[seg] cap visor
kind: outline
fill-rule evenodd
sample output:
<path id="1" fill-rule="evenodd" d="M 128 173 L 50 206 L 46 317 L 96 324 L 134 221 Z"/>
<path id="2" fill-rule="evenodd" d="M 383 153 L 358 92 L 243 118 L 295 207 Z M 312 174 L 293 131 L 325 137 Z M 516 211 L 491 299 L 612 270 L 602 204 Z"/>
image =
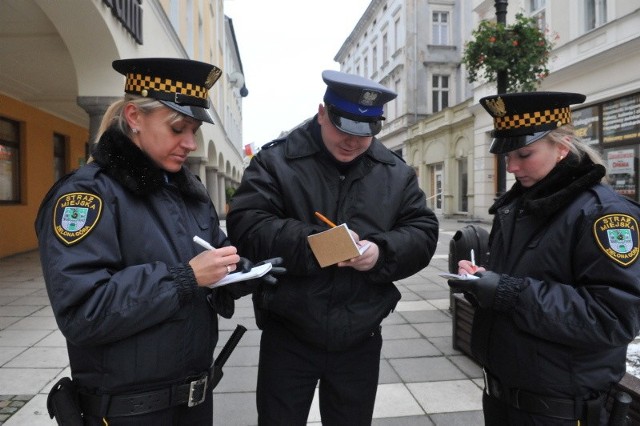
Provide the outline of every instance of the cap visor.
<path id="1" fill-rule="evenodd" d="M 546 136 L 551 131 L 542 131 L 544 132 L 539 132 L 528 135 L 509 137 L 495 137 L 491 143 L 489 151 L 493 154 L 503 154 L 526 146 Z"/>
<path id="2" fill-rule="evenodd" d="M 329 112 L 329 117 L 334 126 L 343 132 L 351 135 L 367 137 L 370 136 L 374 136 L 380 132 L 381 128 L 381 121 L 379 120 L 372 122 L 357 121 L 342 117 L 332 112 Z"/>
<path id="3" fill-rule="evenodd" d="M 186 105 L 180 105 L 173 102 L 161 100 L 159 102 L 176 111 L 186 116 L 188 116 L 197 120 L 214 124 L 212 117 L 206 109 L 201 107 Z"/>

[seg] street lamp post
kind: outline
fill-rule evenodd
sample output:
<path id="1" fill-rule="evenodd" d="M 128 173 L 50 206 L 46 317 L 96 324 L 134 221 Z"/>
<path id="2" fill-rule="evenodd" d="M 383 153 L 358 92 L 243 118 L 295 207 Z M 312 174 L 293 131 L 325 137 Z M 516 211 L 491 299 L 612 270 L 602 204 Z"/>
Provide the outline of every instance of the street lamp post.
<path id="1" fill-rule="evenodd" d="M 498 155 L 497 162 L 497 196 L 500 196 L 506 192 L 506 167 L 504 155 Z M 508 0 L 495 0 L 496 19 L 498 24 L 506 25 L 506 19 Z M 508 70 L 504 69 L 497 72 L 497 93 L 500 94 L 506 93 L 507 89 L 507 74 Z"/>

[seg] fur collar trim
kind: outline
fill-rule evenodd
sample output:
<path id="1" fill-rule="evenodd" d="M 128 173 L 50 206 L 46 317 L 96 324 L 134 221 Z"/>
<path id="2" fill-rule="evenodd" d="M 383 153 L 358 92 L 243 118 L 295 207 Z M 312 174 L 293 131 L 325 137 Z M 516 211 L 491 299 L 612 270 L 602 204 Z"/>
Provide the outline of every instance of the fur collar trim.
<path id="1" fill-rule="evenodd" d="M 509 191 L 499 198 L 489 210 L 489 214 L 495 214 L 498 208 L 508 204 L 519 198 L 519 206 L 527 214 L 532 214 L 542 217 L 548 217 L 566 206 L 587 189 L 599 183 L 606 173 L 606 169 L 602 165 L 594 164 L 587 156 L 580 161 L 571 153 L 567 158 L 559 163 L 546 177 L 530 188 L 524 188 L 519 182 L 515 183 Z"/>
<path id="2" fill-rule="evenodd" d="M 109 128 L 104 132 L 95 148 L 92 156 L 95 161 L 104 171 L 108 175 L 135 194 L 141 196 L 152 194 L 166 184 L 166 177 L 185 196 L 203 201 L 208 201 L 209 197 L 202 183 L 188 170 L 184 166 L 178 173 L 168 173 L 161 169 L 122 132 L 114 128 Z"/>

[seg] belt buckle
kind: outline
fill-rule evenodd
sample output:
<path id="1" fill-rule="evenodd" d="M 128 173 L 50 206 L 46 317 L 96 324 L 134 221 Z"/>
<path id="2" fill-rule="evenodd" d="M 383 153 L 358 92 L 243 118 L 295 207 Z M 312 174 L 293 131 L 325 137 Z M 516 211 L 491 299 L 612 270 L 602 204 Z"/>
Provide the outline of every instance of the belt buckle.
<path id="1" fill-rule="evenodd" d="M 188 405 L 188 407 L 196 406 L 200 404 L 204 401 L 206 397 L 206 393 L 208 377 L 206 374 L 205 376 L 197 380 L 190 382 Z"/>

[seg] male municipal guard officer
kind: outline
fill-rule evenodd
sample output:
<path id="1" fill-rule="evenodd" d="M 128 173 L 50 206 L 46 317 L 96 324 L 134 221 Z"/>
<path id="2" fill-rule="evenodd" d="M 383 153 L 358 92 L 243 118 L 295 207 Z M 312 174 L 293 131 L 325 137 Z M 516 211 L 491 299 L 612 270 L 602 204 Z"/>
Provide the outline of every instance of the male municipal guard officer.
<path id="1" fill-rule="evenodd" d="M 575 134 L 571 118 L 571 105 L 584 102 L 585 95 L 560 92 L 535 92 L 496 95 L 483 98 L 480 103 L 494 119 L 492 153 L 506 157 L 507 171 L 514 174 L 517 183 L 488 210 L 495 215 L 489 241 L 490 250 L 488 263 L 478 268 L 468 260 L 459 261 L 459 273 L 476 274 L 479 279 L 448 281 L 455 292 L 464 292 L 476 306 L 471 339 L 472 351 L 485 369 L 484 417 L 486 426 L 521 425 L 606 425 L 607 417 L 604 403 L 608 392 L 624 375 L 627 346 L 640 332 L 640 270 L 638 238 L 639 205 L 601 182 L 607 172 L 601 157 Z"/>
<path id="2" fill-rule="evenodd" d="M 397 96 L 394 92 L 369 79 L 336 71 L 324 71 L 321 75 L 328 88 L 315 116 L 283 138 L 269 143 L 253 158 L 233 199 L 227 221 L 229 236 L 247 256 L 283 257 L 289 273 L 282 278 L 277 286 L 261 286 L 253 299 L 262 330 L 257 392 L 259 425 L 305 425 L 318 380 L 322 423 L 327 424 L 370 425 L 376 394 L 381 346 L 380 325 L 401 297 L 393 282 L 416 273 L 428 264 L 436 248 L 438 223 L 434 213 L 428 209 L 414 171 L 375 138 L 381 130 L 385 104 Z M 316 210 L 337 224 L 346 223 L 358 242 L 370 245 L 363 255 L 321 269 L 309 246 L 307 236 L 327 230 L 328 226 L 315 215 Z"/>

